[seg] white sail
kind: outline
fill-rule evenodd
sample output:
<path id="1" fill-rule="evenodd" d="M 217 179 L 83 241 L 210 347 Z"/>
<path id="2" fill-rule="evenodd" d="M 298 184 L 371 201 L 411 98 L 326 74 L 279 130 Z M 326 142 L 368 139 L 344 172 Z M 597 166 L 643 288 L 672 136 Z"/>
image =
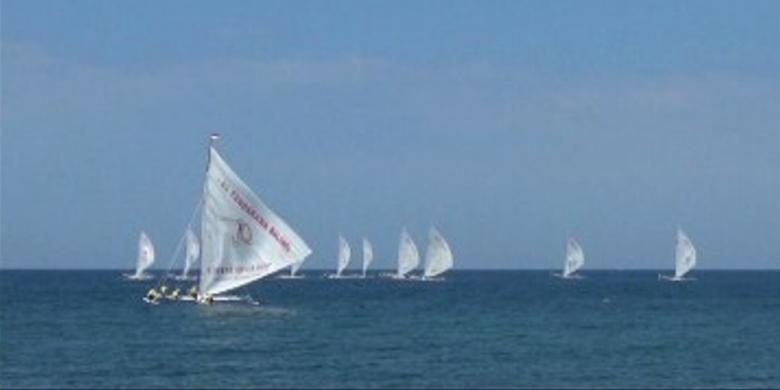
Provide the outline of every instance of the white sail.
<path id="1" fill-rule="evenodd" d="M 337 276 L 341 276 L 342 272 L 345 270 L 349 263 L 351 255 L 351 250 L 347 241 L 339 234 L 339 251 L 338 255 Z"/>
<path id="2" fill-rule="evenodd" d="M 247 284 L 301 261 L 311 253 L 310 248 L 287 224 L 262 202 L 260 198 L 237 176 L 214 148 L 209 147 L 210 154 L 204 189 L 204 204 L 201 222 L 201 242 L 202 248 L 200 282 L 200 293 L 205 296 L 222 293 Z"/>
<path id="3" fill-rule="evenodd" d="M 154 263 L 155 257 L 155 252 L 153 244 L 147 235 L 142 231 L 139 238 L 137 262 L 136 271 L 132 278 L 142 278 L 146 269 L 147 269 Z"/>
<path id="4" fill-rule="evenodd" d="M 367 239 L 363 238 L 363 261 L 362 274 L 366 278 L 367 270 L 373 259 L 373 251 L 371 243 Z"/>
<path id="5" fill-rule="evenodd" d="M 402 228 L 399 245 L 398 264 L 397 277 L 403 277 L 417 267 L 419 263 L 419 254 L 416 245 L 408 233 L 405 227 Z"/>
<path id="6" fill-rule="evenodd" d="M 298 271 L 301 267 L 303 263 L 303 261 L 298 261 L 300 262 L 293 263 L 291 267 L 290 268 L 290 276 L 296 276 L 296 275 Z"/>
<path id="7" fill-rule="evenodd" d="M 186 246 L 185 265 L 180 278 L 186 278 L 192 266 L 200 255 L 200 246 L 199 242 L 197 238 L 190 228 L 188 228 L 186 234 Z"/>
<path id="8" fill-rule="evenodd" d="M 696 250 L 691 241 L 683 231 L 678 226 L 676 252 L 676 258 L 675 279 L 680 279 L 696 265 Z"/>
<path id="9" fill-rule="evenodd" d="M 432 226 L 429 231 L 429 241 L 425 256 L 426 264 L 424 274 L 424 278 L 433 278 L 447 271 L 453 267 L 453 256 L 448 244 L 441 234 Z"/>
<path id="10" fill-rule="evenodd" d="M 585 258 L 584 257 L 584 253 L 581 247 L 572 237 L 567 240 L 566 251 L 566 258 L 564 266 L 563 275 L 565 278 L 570 276 L 584 265 Z"/>

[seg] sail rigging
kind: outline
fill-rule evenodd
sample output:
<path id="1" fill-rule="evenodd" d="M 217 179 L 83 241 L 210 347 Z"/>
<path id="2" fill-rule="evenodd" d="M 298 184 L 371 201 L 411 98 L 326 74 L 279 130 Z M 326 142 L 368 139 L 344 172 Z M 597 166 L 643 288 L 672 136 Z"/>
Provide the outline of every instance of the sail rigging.
<path id="1" fill-rule="evenodd" d="M 180 278 L 187 278 L 190 270 L 192 266 L 197 260 L 200 255 L 200 246 L 199 242 L 197 238 L 189 226 L 186 233 L 186 244 L 185 265 Z"/>
<path id="2" fill-rule="evenodd" d="M 435 227 L 431 227 L 429 231 L 429 241 L 425 256 L 426 264 L 424 274 L 424 278 L 433 278 L 449 270 L 453 267 L 453 256 L 448 244 L 439 231 Z"/>

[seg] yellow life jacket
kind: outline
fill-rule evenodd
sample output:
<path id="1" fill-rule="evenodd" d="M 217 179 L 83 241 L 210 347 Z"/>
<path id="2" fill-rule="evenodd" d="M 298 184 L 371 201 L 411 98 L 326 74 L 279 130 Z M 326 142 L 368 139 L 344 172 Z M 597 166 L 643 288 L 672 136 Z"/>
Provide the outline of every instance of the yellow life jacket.
<path id="1" fill-rule="evenodd" d="M 160 294 L 153 288 L 152 288 L 148 291 L 147 296 L 148 297 L 152 299 L 156 299 L 159 298 Z"/>

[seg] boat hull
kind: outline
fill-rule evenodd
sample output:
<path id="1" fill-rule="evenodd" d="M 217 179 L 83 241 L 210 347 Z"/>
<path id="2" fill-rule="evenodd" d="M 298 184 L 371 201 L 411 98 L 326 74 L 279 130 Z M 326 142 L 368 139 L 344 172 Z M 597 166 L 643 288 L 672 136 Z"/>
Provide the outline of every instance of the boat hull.
<path id="1" fill-rule="evenodd" d="M 560 279 L 571 280 L 579 280 L 584 279 L 584 276 L 580 274 L 573 274 L 565 275 L 561 273 L 552 273 L 552 276 Z"/>
<path id="2" fill-rule="evenodd" d="M 680 282 L 695 281 L 696 279 L 692 277 L 678 277 L 660 274 L 658 274 L 658 280 L 673 282 Z"/>
<path id="3" fill-rule="evenodd" d="M 259 305 L 259 302 L 255 300 L 249 295 L 240 296 L 236 295 L 218 295 L 212 297 L 212 304 L 217 303 L 247 303 L 253 305 Z M 165 300 L 172 302 L 183 302 L 205 304 L 209 304 L 201 297 L 196 298 L 189 295 L 184 295 L 177 298 L 166 297 Z M 162 300 L 153 300 L 143 297 L 144 301 L 151 304 L 158 305 Z"/>
<path id="4" fill-rule="evenodd" d="M 324 274 L 323 277 L 327 279 L 363 279 L 363 278 L 362 274 L 352 274 L 344 275 L 328 274 Z"/>
<path id="5" fill-rule="evenodd" d="M 281 274 L 276 277 L 276 279 L 286 279 L 290 280 L 305 279 L 305 275 L 297 275 Z"/>
<path id="6" fill-rule="evenodd" d="M 433 278 L 427 278 L 423 276 L 417 275 L 406 275 L 402 276 L 395 274 L 380 274 L 380 277 L 400 281 L 410 281 L 414 282 L 414 281 L 418 282 L 423 281 L 440 281 L 444 279 L 439 277 Z"/>
<path id="7" fill-rule="evenodd" d="M 146 281 L 150 280 L 154 278 L 154 276 L 150 274 L 143 274 L 139 275 L 131 274 L 123 274 L 123 278 L 128 281 Z"/>

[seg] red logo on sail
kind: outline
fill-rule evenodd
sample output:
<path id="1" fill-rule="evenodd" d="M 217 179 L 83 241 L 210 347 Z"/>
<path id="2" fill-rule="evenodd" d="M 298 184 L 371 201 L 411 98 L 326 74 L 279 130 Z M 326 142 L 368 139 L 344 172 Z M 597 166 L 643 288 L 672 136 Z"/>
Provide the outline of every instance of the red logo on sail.
<path id="1" fill-rule="evenodd" d="M 252 232 L 250 225 L 241 219 L 240 219 L 236 221 L 237 223 L 237 229 L 236 234 L 234 238 L 236 242 L 241 242 L 247 245 L 251 245 L 252 237 L 253 237 Z"/>

